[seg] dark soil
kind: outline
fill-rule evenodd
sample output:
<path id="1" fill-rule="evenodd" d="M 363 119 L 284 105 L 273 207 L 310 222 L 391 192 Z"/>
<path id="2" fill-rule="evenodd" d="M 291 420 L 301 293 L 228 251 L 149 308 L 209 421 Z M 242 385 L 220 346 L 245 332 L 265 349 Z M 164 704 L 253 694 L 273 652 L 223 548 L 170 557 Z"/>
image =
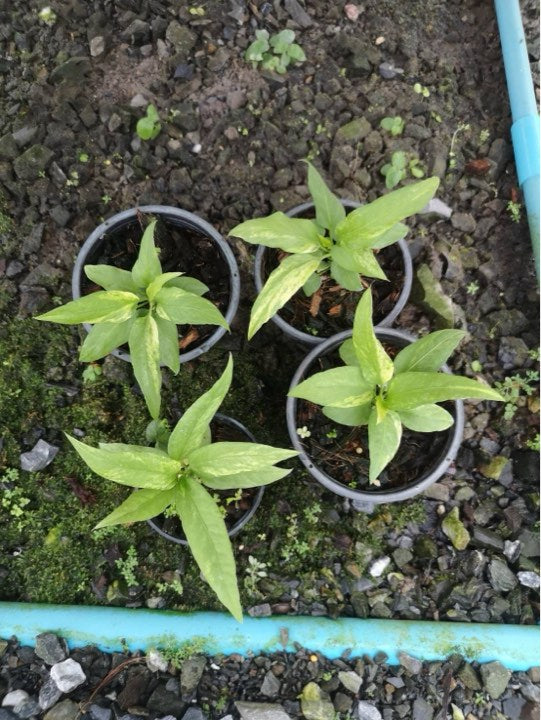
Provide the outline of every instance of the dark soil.
<path id="1" fill-rule="evenodd" d="M 159 252 L 163 272 L 179 272 L 204 282 L 210 290 L 204 296 L 216 305 L 224 315 L 229 302 L 230 282 L 228 267 L 215 243 L 205 235 L 178 225 L 160 217 L 156 226 L 154 242 Z M 142 214 L 140 218 L 104 235 L 100 242 L 96 243 L 95 250 L 88 257 L 87 264 L 108 264 L 126 270 L 131 270 L 137 258 L 142 235 L 148 221 Z M 196 328 L 191 326 L 178 326 L 181 342 L 181 349 L 196 347 L 207 339 L 215 330 L 214 326 L 203 325 Z M 81 279 L 81 290 L 83 295 L 102 289 L 90 282 L 84 273 Z M 122 348 L 128 351 L 127 345 Z"/>
<path id="2" fill-rule="evenodd" d="M 278 313 L 286 322 L 298 330 L 323 338 L 352 327 L 355 311 L 360 297 L 359 293 L 347 291 L 339 285 L 329 276 L 323 275 L 321 289 L 308 298 L 301 288 Z M 379 324 L 392 310 L 400 294 L 404 278 L 404 267 L 402 255 L 397 246 L 393 245 L 376 252 L 378 259 L 389 281 L 376 280 L 365 278 L 361 279 L 365 288 L 370 288 L 373 296 L 374 324 Z M 267 248 L 265 255 L 263 271 L 264 282 L 277 264 L 286 254 Z"/>
<path id="3" fill-rule="evenodd" d="M 34 315 L 70 299 L 70 277 L 77 250 L 101 220 L 125 208 L 152 203 L 178 206 L 202 215 L 225 236 L 239 222 L 289 208 L 309 199 L 303 158 L 310 157 L 339 196 L 366 203 L 386 192 L 380 169 L 397 149 L 418 157 L 427 174 L 441 177 L 437 196 L 452 210 L 452 217 L 419 216 L 407 221 L 416 278 L 413 296 L 395 324 L 414 333 L 445 326 L 463 327 L 469 334 L 451 361 L 455 371 L 511 386 L 509 406 L 467 402 L 464 441 L 454 468 L 424 495 L 406 503 L 380 507 L 368 517 L 314 483 L 296 462 L 291 476 L 267 490 L 257 517 L 234 542 L 243 606 L 256 612 L 511 623 L 535 623 L 539 606 L 538 393 L 537 389 L 538 295 L 524 207 L 516 223 L 506 205 L 520 198 L 509 132 L 510 114 L 493 3 L 474 0 L 363 0 L 355 23 L 345 16 L 343 4 L 321 0 L 303 3 L 310 19 L 301 26 L 291 12 L 297 3 L 209 2 L 50 0 L 57 20 L 49 26 L 37 18 L 38 5 L 16 0 L 0 0 L 0 312 L 0 488 L 0 598 L 32 602 L 113 604 L 188 609 L 219 609 L 187 550 L 163 541 L 143 523 L 98 531 L 93 526 L 125 498 L 127 490 L 97 477 L 82 465 L 62 434 L 76 432 L 88 442 L 144 443 L 147 414 L 128 364 L 107 357 L 94 384 L 83 383 L 77 330 L 32 321 Z M 269 322 L 248 344 L 246 334 L 253 293 L 251 248 L 231 239 L 241 269 L 243 296 L 232 330 L 212 351 L 183 367 L 176 378 L 164 371 L 164 405 L 186 407 L 217 380 L 231 351 L 236 359 L 233 386 L 221 410 L 245 423 L 260 441 L 286 447 L 285 394 L 303 352 Z M 308 59 L 279 78 L 249 67 L 242 55 L 259 27 L 274 31 L 292 27 Z M 20 470 L 20 454 L 31 450 L 40 438 L 60 448 L 52 464 L 36 474 Z M 525 0 L 522 4 L 534 77 L 538 80 L 538 4 Z M 134 129 L 148 102 L 156 103 L 163 129 L 155 141 L 141 142 Z M 442 529 L 442 519 L 456 511 L 471 539 L 459 552 Z M 117 564 L 133 546 L 137 556 L 136 585 L 129 585 Z M 399 115 L 406 122 L 403 134 L 395 138 L 379 127 L 383 117 Z M 249 556 L 265 564 L 266 576 L 249 585 Z M 387 80 L 378 69 L 385 61 L 404 71 Z M 375 577 L 370 568 L 380 557 L 390 560 L 385 573 Z M 165 583 L 181 572 L 184 594 Z M 428 98 L 413 92 L 416 82 L 428 88 Z M 197 4 L 205 15 L 189 13 Z"/>

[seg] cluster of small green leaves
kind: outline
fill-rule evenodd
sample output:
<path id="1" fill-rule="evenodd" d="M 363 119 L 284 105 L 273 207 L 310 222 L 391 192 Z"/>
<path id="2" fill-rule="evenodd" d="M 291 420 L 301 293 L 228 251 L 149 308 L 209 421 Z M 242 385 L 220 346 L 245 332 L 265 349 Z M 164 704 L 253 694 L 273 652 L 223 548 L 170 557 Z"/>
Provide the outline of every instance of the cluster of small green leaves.
<path id="1" fill-rule="evenodd" d="M 498 392 L 474 379 L 438 372 L 465 334 L 459 330 L 443 330 L 432 333 L 403 348 L 392 361 L 376 336 L 372 323 L 372 294 L 368 291 L 363 294 L 356 311 L 352 338 L 345 341 L 340 348 L 340 356 L 346 365 L 315 374 L 295 387 L 289 394 L 323 406 L 323 414 L 338 423 L 350 426 L 367 425 L 370 462 L 369 479 L 370 484 L 379 484 L 378 477 L 396 454 L 401 440 L 402 426 L 417 432 L 443 431 L 454 423 L 452 415 L 436 403 L 455 399 L 476 398 L 499 401 L 504 400 Z"/>
<path id="2" fill-rule="evenodd" d="M 401 135 L 404 130 L 405 125 L 404 121 L 401 116 L 396 116 L 392 117 L 387 117 L 383 118 L 380 122 L 380 127 L 390 133 L 394 137 Z"/>
<path id="3" fill-rule="evenodd" d="M 193 556 L 207 581 L 222 602 L 240 622 L 242 615 L 233 552 L 223 517 L 209 491 L 254 487 L 268 484 L 287 476 L 291 470 L 274 466 L 279 462 L 295 456 L 296 452 L 248 442 L 211 442 L 210 424 L 229 389 L 233 370 L 232 358 L 218 381 L 186 410 L 165 442 L 156 448 L 115 443 L 91 447 L 68 435 L 68 439 L 87 465 L 98 475 L 114 482 L 136 488 L 124 502 L 98 524 L 96 528 L 151 519 L 170 508 L 178 515 Z"/>
<path id="4" fill-rule="evenodd" d="M 521 219 L 521 212 L 522 206 L 520 203 L 510 200 L 507 205 L 507 210 L 512 221 L 516 223 L 519 223 Z"/>
<path id="5" fill-rule="evenodd" d="M 156 138 L 161 131 L 162 126 L 160 120 L 159 114 L 154 104 L 148 104 L 146 111 L 146 115 L 138 120 L 136 127 L 137 134 L 141 140 L 152 140 Z"/>
<path id="6" fill-rule="evenodd" d="M 294 43 L 295 37 L 294 31 L 286 29 L 269 37 L 268 31 L 264 30 L 256 30 L 256 39 L 247 49 L 245 55 L 245 59 L 250 62 L 255 69 L 259 66 L 263 69 L 274 71 L 280 74 L 285 74 L 291 62 L 303 63 L 306 59 L 306 56 L 300 45 Z"/>
<path id="7" fill-rule="evenodd" d="M 179 645 L 174 644 L 172 640 L 165 645 L 158 650 L 163 656 L 175 669 L 180 670 L 184 662 L 193 656 L 205 653 L 207 646 L 207 638 L 200 636 L 194 636 L 189 640 L 184 642 Z"/>
<path id="8" fill-rule="evenodd" d="M 438 178 L 430 178 L 422 182 L 407 186 L 354 210 L 347 215 L 341 200 L 331 192 L 318 171 L 308 162 L 308 185 L 315 207 L 315 220 L 291 218 L 281 212 L 275 212 L 271 216 L 246 221 L 233 228 L 230 233 L 250 243 L 280 249 L 289 254 L 270 275 L 252 307 L 248 336 L 250 339 L 301 287 L 308 296 L 319 290 L 323 274 L 327 273 L 346 290 L 361 292 L 362 286 L 360 275 L 387 280 L 373 252 L 404 238 L 409 228 L 400 221 L 421 210 L 433 196 L 439 184 Z"/>
<path id="9" fill-rule="evenodd" d="M 116 566 L 120 572 L 128 587 L 133 587 L 139 584 L 135 575 L 135 570 L 138 565 L 137 551 L 133 545 L 128 548 L 125 558 L 120 558 L 116 560 Z"/>
<path id="10" fill-rule="evenodd" d="M 521 398 L 525 396 L 531 396 L 534 392 L 539 381 L 539 371 L 527 370 L 524 376 L 517 374 L 507 377 L 502 381 L 494 383 L 505 402 L 504 419 L 509 421 L 513 418 L 516 412 Z"/>
<path id="11" fill-rule="evenodd" d="M 65 324 L 89 323 L 93 325 L 81 348 L 79 358 L 83 362 L 92 362 L 104 357 L 123 344 L 128 343 L 134 374 L 145 398 L 150 414 L 155 419 L 159 417 L 161 401 L 160 393 L 162 380 L 160 364 L 167 366 L 176 374 L 180 368 L 177 324 L 208 324 L 228 327 L 221 313 L 211 302 L 201 296 L 208 291 L 208 287 L 198 280 L 176 272 L 163 273 L 154 241 L 156 221 L 152 221 L 144 232 L 137 261 L 130 272 L 106 265 L 86 265 L 84 269 L 89 279 L 105 289 L 95 292 L 40 315 L 35 319 Z"/>
<path id="12" fill-rule="evenodd" d="M 419 178 L 424 177 L 424 172 L 420 164 L 420 159 L 416 156 L 409 156 L 405 151 L 395 151 L 392 154 L 390 163 L 386 163 L 380 170 L 381 174 L 385 176 L 385 183 L 387 188 L 391 189 L 395 187 L 408 176 L 408 171 L 412 177 Z"/>
<path id="13" fill-rule="evenodd" d="M 248 557 L 248 565 L 245 570 L 244 586 L 245 590 L 253 596 L 260 595 L 257 586 L 261 579 L 267 577 L 267 564 L 258 560 L 254 556 L 250 555 Z"/>
<path id="14" fill-rule="evenodd" d="M 17 484 L 19 477 L 19 473 L 17 469 L 13 468 L 8 468 L 0 478 L 0 504 L 15 521 L 20 531 L 25 523 L 24 518 L 27 513 L 26 509 L 30 502 L 29 498 L 25 496 L 24 492 Z"/>

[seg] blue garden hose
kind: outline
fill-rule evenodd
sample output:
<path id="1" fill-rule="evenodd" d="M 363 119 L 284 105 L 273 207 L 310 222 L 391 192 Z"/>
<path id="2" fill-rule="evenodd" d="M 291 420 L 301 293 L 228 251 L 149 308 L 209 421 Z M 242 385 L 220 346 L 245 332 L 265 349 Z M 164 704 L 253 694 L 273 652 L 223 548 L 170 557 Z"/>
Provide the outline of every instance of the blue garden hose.
<path id="1" fill-rule="evenodd" d="M 539 118 L 529 62 L 526 41 L 523 28 L 519 0 L 494 0 L 499 29 L 507 83 L 513 123 L 511 129 L 518 180 L 523 194 L 529 226 L 537 275 L 539 276 L 540 217 L 540 131 Z"/>
<path id="2" fill-rule="evenodd" d="M 341 618 L 334 620 L 322 617 L 282 616 L 259 618 L 245 617 L 242 624 L 227 614 L 206 612 L 184 613 L 168 611 L 106 607 L 44 605 L 0 602 L 0 637 L 7 638 L 15 634 L 22 644 L 33 646 L 38 633 L 50 631 L 66 639 L 71 648 L 92 644 L 105 651 L 146 650 L 150 648 L 191 646 L 209 655 L 237 653 L 243 655 L 262 652 L 295 651 L 295 643 L 332 659 L 340 657 L 347 650 L 352 656 L 373 655 L 379 652 L 387 653 L 389 664 L 398 664 L 400 651 L 420 659 L 430 661 L 443 660 L 455 652 L 469 660 L 483 663 L 497 660 L 512 670 L 526 670 L 539 664 L 539 627 L 530 626 L 378 619 Z"/>

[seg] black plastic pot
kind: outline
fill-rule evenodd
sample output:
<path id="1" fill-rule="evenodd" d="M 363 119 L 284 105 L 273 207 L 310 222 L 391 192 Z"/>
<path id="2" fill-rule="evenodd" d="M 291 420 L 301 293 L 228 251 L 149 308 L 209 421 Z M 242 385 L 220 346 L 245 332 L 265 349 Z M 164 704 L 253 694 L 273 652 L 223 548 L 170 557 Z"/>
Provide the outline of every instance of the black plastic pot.
<path id="1" fill-rule="evenodd" d="M 402 256 L 404 268 L 404 283 L 399 296 L 393 308 L 377 326 L 382 327 L 387 327 L 391 325 L 403 309 L 410 295 L 413 277 L 412 259 L 405 239 L 401 239 L 396 244 Z M 285 321 L 277 312 L 271 319 L 277 326 L 293 339 L 307 345 L 317 346 L 325 342 L 327 338 L 314 336 L 297 329 Z M 254 268 L 254 279 L 258 294 L 262 289 L 265 283 L 264 272 L 264 262 L 268 248 L 264 246 L 259 246 L 255 255 Z M 314 208 L 314 203 L 306 202 L 293 208 L 286 213 L 289 217 L 296 217 Z M 342 203 L 345 208 L 350 209 L 358 208 L 362 204 L 343 198 Z"/>
<path id="2" fill-rule="evenodd" d="M 293 447 L 299 452 L 299 457 L 312 477 L 328 489 L 339 495 L 354 500 L 354 508 L 370 513 L 377 504 L 396 502 L 412 498 L 425 490 L 443 476 L 456 457 L 462 439 L 464 427 L 464 406 L 461 400 L 453 401 L 454 425 L 447 430 L 448 435 L 446 443 L 440 455 L 426 470 L 421 477 L 399 489 L 387 490 L 377 488 L 362 491 L 349 488 L 337 481 L 315 465 L 313 461 L 306 453 L 297 433 L 297 398 L 288 397 L 286 405 L 287 427 Z M 348 330 L 335 335 L 310 351 L 298 367 L 290 386 L 290 390 L 311 374 L 309 370 L 316 361 L 339 347 L 344 341 L 352 336 L 352 331 Z M 379 340 L 401 348 L 417 339 L 408 333 L 392 329 L 376 328 L 375 332 Z M 452 374 L 448 366 L 444 364 L 442 371 Z"/>
<path id="3" fill-rule="evenodd" d="M 168 224 L 194 231 L 205 236 L 214 242 L 229 270 L 229 303 L 224 316 L 230 326 L 238 308 L 240 293 L 240 281 L 238 267 L 234 256 L 229 246 L 216 229 L 193 213 L 173 207 L 157 205 L 149 205 L 120 212 L 102 223 L 89 235 L 77 255 L 72 276 L 72 293 L 73 299 L 81 298 L 81 282 L 86 264 L 91 264 L 108 241 L 108 236 L 130 225 L 139 224 L 138 215 L 142 213 L 161 217 Z M 226 331 L 224 327 L 217 327 L 210 337 L 190 351 L 179 354 L 180 362 L 184 363 L 203 354 L 219 341 Z M 118 349 L 111 353 L 120 359 L 130 362 L 130 354 Z M 90 330 L 90 324 L 84 324 L 86 331 Z M 184 271 L 183 267 L 178 269 Z"/>
<path id="4" fill-rule="evenodd" d="M 260 504 L 264 493 L 264 486 L 258 487 L 251 507 L 228 531 L 229 537 L 233 537 L 238 534 L 243 527 L 250 521 Z M 242 424 L 238 421 L 230 417 L 217 412 L 214 417 L 214 421 L 238 431 L 244 435 L 250 442 L 256 442 L 254 435 Z M 188 545 L 187 540 L 182 536 L 174 535 L 164 530 L 161 526 L 158 517 L 147 520 L 148 525 L 156 532 L 164 538 L 172 542 L 182 545 Z"/>

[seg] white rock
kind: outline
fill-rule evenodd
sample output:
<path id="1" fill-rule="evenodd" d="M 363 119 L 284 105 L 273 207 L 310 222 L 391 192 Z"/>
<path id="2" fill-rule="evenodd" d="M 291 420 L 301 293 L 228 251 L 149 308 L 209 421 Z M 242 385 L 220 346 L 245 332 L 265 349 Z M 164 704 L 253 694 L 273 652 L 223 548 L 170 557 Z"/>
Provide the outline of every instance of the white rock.
<path id="1" fill-rule="evenodd" d="M 355 717 L 359 720 L 382 720 L 382 715 L 376 707 L 370 703 L 363 700 L 360 700 L 357 709 L 357 713 Z"/>
<path id="2" fill-rule="evenodd" d="M 541 578 L 537 573 L 529 571 L 523 571 L 517 573 L 517 577 L 521 585 L 534 589 L 539 588 L 541 583 Z"/>
<path id="3" fill-rule="evenodd" d="M 391 558 L 387 556 L 379 558 L 372 563 L 369 569 L 369 574 L 373 577 L 380 577 L 391 562 Z"/>
<path id="4" fill-rule="evenodd" d="M 146 656 L 146 662 L 147 666 L 151 672 L 159 672 L 157 671 L 165 672 L 167 671 L 169 663 L 159 651 L 153 648 L 151 648 Z"/>
<path id="5" fill-rule="evenodd" d="M 105 38 L 102 36 L 96 36 L 90 40 L 89 46 L 90 50 L 91 57 L 97 57 L 105 52 Z"/>
<path id="6" fill-rule="evenodd" d="M 64 661 L 57 663 L 51 667 L 50 675 L 60 691 L 67 694 L 86 681 L 86 677 L 82 669 L 81 665 L 69 657 Z"/>
<path id="7" fill-rule="evenodd" d="M 14 707 L 25 700 L 29 699 L 29 694 L 25 691 L 21 689 L 10 692 L 6 694 L 2 701 L 2 707 Z"/>

